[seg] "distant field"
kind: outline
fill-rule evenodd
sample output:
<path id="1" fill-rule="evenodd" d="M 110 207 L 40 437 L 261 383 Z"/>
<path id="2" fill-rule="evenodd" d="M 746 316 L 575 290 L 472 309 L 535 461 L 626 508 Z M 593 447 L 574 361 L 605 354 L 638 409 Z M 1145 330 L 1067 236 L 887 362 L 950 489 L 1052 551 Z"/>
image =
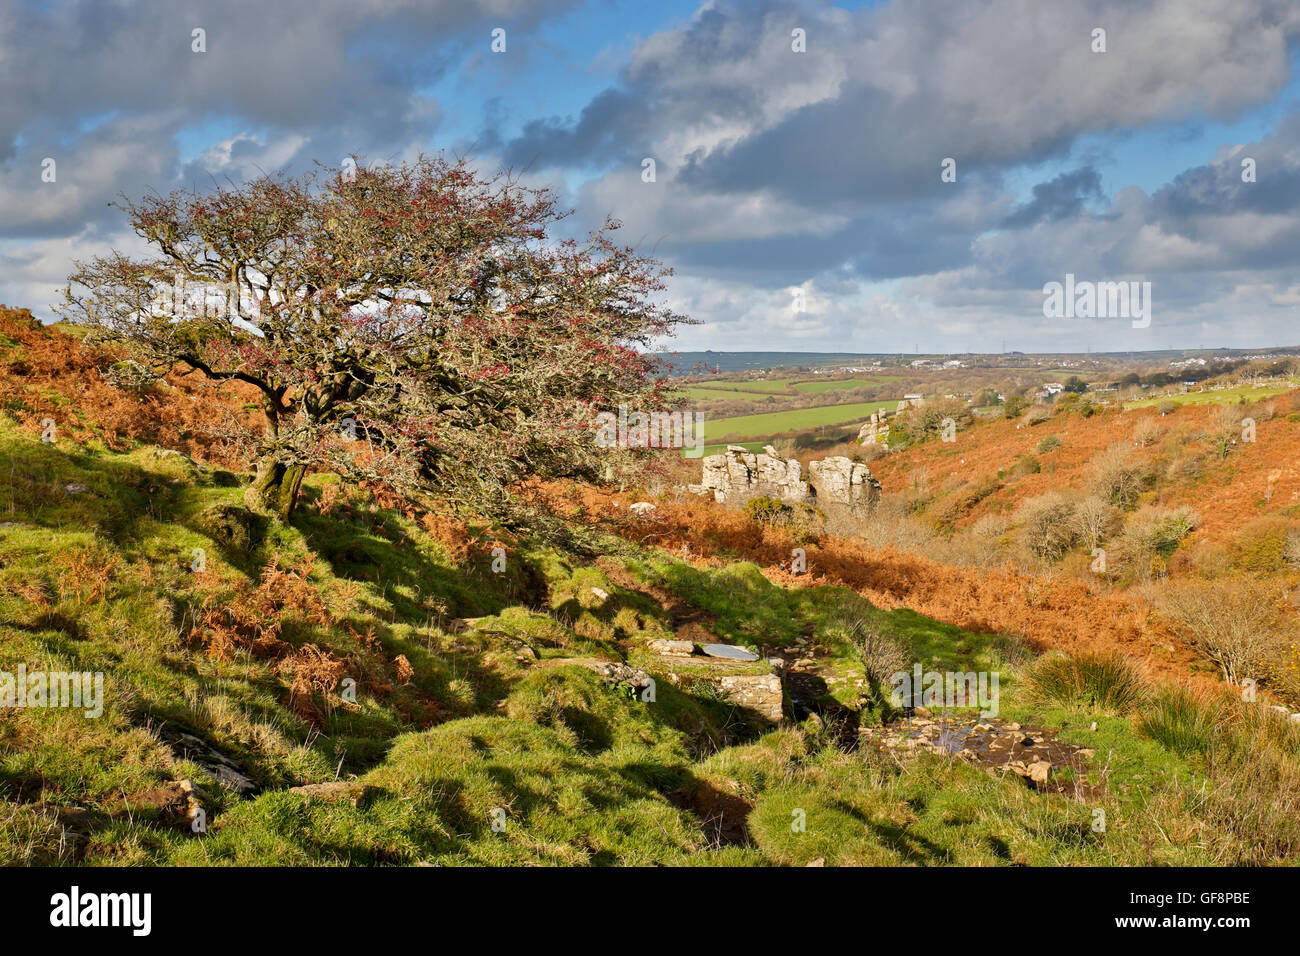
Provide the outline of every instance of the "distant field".
<path id="1" fill-rule="evenodd" d="M 858 378 L 843 380 L 818 380 L 797 382 L 793 387 L 795 391 L 802 393 L 810 393 L 815 394 L 842 389 L 850 389 L 884 383 L 902 381 L 902 376 L 891 376 L 882 375 L 863 378 Z"/>
<path id="2" fill-rule="evenodd" d="M 708 391 L 725 391 L 729 394 L 755 393 L 760 394 L 783 394 L 791 391 L 804 394 L 817 394 L 844 389 L 849 389 L 883 383 L 904 381 L 903 376 L 889 375 L 874 375 L 865 377 L 835 380 L 815 379 L 811 380 L 794 378 L 733 382 L 727 381 L 695 383 L 687 387 L 687 391 L 698 389 L 702 393 Z"/>
<path id="3" fill-rule="evenodd" d="M 728 436 L 736 436 L 744 440 L 765 440 L 777 434 L 826 425 L 836 425 L 865 419 L 873 412 L 882 408 L 894 408 L 898 400 L 884 401 L 825 406 L 782 412 L 768 413 L 704 421 L 704 433 L 706 441 L 711 438 L 715 440 Z"/>
<path id="4" fill-rule="evenodd" d="M 1250 403 L 1288 392 L 1287 386 L 1246 386 L 1215 391 L 1196 392 L 1146 399 L 1124 403 L 1124 409 L 1150 407 L 1167 400 L 1182 405 L 1233 404 L 1244 400 Z"/>
<path id="5" fill-rule="evenodd" d="M 707 382 L 695 383 L 694 387 L 709 389 L 728 390 L 766 394 L 787 392 L 787 386 L 796 380 L 788 379 L 781 379 L 750 381 L 720 381 L 715 383 Z"/>
<path id="6" fill-rule="evenodd" d="M 773 393 L 737 391 L 719 388 L 700 386 L 689 386 L 678 390 L 676 394 L 684 396 L 687 400 L 700 402 L 730 400 L 751 401 L 762 400 L 770 397 Z"/>

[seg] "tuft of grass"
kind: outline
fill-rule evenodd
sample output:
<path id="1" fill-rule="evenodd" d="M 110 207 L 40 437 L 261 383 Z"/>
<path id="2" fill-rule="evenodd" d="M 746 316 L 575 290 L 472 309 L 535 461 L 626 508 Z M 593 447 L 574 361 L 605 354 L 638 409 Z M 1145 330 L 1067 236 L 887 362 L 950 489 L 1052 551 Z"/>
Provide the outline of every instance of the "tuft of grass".
<path id="1" fill-rule="evenodd" d="M 1077 706 L 1096 713 L 1125 714 L 1144 701 L 1147 695 L 1146 685 L 1135 667 L 1118 654 L 1048 655 L 1026 670 L 1025 686 L 1030 698 L 1041 702 Z"/>
<path id="2" fill-rule="evenodd" d="M 1172 751 L 1184 756 L 1207 752 L 1213 744 L 1221 726 L 1223 716 L 1214 702 L 1200 697 L 1187 688 L 1174 685 L 1164 685 L 1143 708 L 1136 724 L 1139 732 Z"/>

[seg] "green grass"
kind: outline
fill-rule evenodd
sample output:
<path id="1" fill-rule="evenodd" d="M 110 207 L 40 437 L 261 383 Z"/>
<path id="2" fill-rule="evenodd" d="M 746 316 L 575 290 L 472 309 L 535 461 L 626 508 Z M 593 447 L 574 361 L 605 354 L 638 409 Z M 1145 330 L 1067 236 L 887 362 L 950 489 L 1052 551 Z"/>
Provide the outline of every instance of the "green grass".
<path id="1" fill-rule="evenodd" d="M 1124 410 L 1155 406 L 1166 401 L 1179 405 L 1214 405 L 1237 404 L 1243 402 L 1255 402 L 1274 397 L 1290 390 L 1285 386 L 1241 386 L 1217 391 L 1191 392 L 1150 398 L 1124 403 Z"/>
<path id="2" fill-rule="evenodd" d="M 1222 717 L 1210 701 L 1201 700 L 1187 689 L 1175 686 L 1168 686 L 1160 690 L 1142 710 L 1137 724 L 1139 732 L 1156 741 L 1169 750 L 1182 755 L 1204 753 L 1210 749 L 1218 732 Z"/>
<path id="3" fill-rule="evenodd" d="M 699 386 L 691 386 L 677 390 L 674 394 L 681 396 L 686 400 L 694 402 L 723 401 L 752 401 L 779 400 L 779 396 L 767 392 L 745 391 Z"/>
<path id="4" fill-rule="evenodd" d="M 1073 676 L 1043 694 L 1045 668 L 1012 636 L 972 632 L 902 609 L 883 611 L 844 587 L 780 587 L 747 561 L 695 566 L 651 547 L 606 537 L 581 554 L 524 539 L 513 544 L 506 574 L 494 574 L 481 551 L 459 559 L 418 524 L 352 490 L 331 510 L 321 506 L 333 480 L 313 476 L 303 509 L 291 524 L 237 523 L 244 479 L 140 448 L 123 455 L 64 442 L 43 445 L 0 416 L 0 522 L 20 522 L 0 531 L 0 633 L 6 670 L 18 663 L 106 674 L 105 714 L 92 721 L 60 708 L 17 710 L 0 725 L 0 864 L 191 865 L 804 865 L 1108 865 L 1294 862 L 1300 849 L 1300 767 L 1294 730 L 1257 708 L 1243 716 L 1207 715 L 1165 691 L 1133 714 L 1128 680 L 1113 663 L 1049 665 Z M 841 626 L 848 619 L 873 621 L 926 670 L 999 671 L 1001 717 L 1060 729 L 1060 739 L 1094 749 L 1096 757 L 1079 777 L 1086 797 L 1040 794 L 1018 779 L 935 757 L 897 760 L 843 744 L 868 717 L 862 667 Z M 674 617 L 662 592 L 721 640 L 792 659 L 814 656 L 827 685 L 804 723 L 770 729 L 716 693 L 703 662 L 657 659 L 646 642 L 673 634 Z M 334 656 L 361 679 L 355 705 L 317 687 L 294 692 L 275 661 L 244 648 L 213 657 L 204 648 L 207 614 L 245 605 L 268 563 L 306 575 L 256 617 L 288 645 Z M 209 826 L 200 836 L 138 803 L 145 791 L 185 778 L 204 789 Z M 745 846 L 721 846 L 704 810 L 721 793 L 749 805 Z M 653 703 L 570 660 L 624 661 L 650 671 L 658 685 Z M 244 795 L 223 785 L 204 760 L 174 743 L 183 732 L 228 758 L 255 782 L 257 793 Z M 288 788 L 338 779 L 366 786 L 356 803 L 302 796 Z M 189 571 L 195 547 L 208 555 L 205 575 Z M 1106 813 L 1106 831 L 1092 827 L 1098 808 Z M 761 661 L 737 672 L 766 673 Z"/>
<path id="5" fill-rule="evenodd" d="M 737 442 L 727 442 L 703 446 L 701 456 L 708 456 L 725 452 L 729 445 L 735 444 L 741 446 L 754 453 L 761 453 L 765 445 L 770 444 L 770 440 L 765 439 L 759 441 Z"/>
<path id="6" fill-rule="evenodd" d="M 857 377 L 849 379 L 835 380 L 820 380 L 798 382 L 793 386 L 795 391 L 802 393 L 821 393 L 838 390 L 846 390 L 875 385 L 905 381 L 902 376 L 874 375 L 869 377 Z"/>
<path id="7" fill-rule="evenodd" d="M 825 406 L 784 412 L 768 413 L 713 420 L 704 419 L 705 438 L 714 440 L 732 438 L 743 440 L 769 439 L 773 436 L 789 432 L 822 426 L 836 425 L 864 420 L 874 411 L 896 406 L 896 400 Z"/>
<path id="8" fill-rule="evenodd" d="M 1146 687 L 1136 668 L 1118 654 L 1084 654 L 1076 656 L 1053 654 L 1040 659 L 1026 674 L 1026 688 L 1030 699 L 1043 702 L 1073 705 L 1092 713 L 1126 714 L 1141 704 L 1147 696 Z"/>

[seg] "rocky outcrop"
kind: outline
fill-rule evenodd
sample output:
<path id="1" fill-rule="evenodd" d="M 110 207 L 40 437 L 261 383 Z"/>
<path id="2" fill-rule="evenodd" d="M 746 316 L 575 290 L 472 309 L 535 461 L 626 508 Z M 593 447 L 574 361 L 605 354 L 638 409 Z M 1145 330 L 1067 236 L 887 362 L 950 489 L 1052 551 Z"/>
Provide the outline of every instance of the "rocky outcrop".
<path id="1" fill-rule="evenodd" d="M 861 426 L 857 438 L 858 442 L 863 445 L 879 444 L 887 449 L 890 428 L 888 423 L 889 413 L 883 409 L 872 413 L 866 423 Z"/>
<path id="2" fill-rule="evenodd" d="M 768 495 L 792 502 L 805 500 L 812 495 L 809 486 L 802 478 L 801 464 L 796 460 L 782 458 L 771 445 L 765 446 L 763 453 L 756 455 L 742 446 L 731 445 L 724 454 L 708 456 L 702 460 L 702 478 L 699 485 L 690 486 L 690 490 L 700 493 L 711 493 L 718 502 L 741 501 L 757 495 Z"/>
<path id="3" fill-rule="evenodd" d="M 816 493 L 817 500 L 853 506 L 873 503 L 881 494 L 881 484 L 872 474 L 865 464 L 842 457 L 830 457 L 822 460 L 811 462 L 809 466 L 810 482 Z"/>
<path id="4" fill-rule="evenodd" d="M 775 497 L 790 503 L 811 502 L 857 506 L 874 501 L 882 488 L 865 464 L 843 457 L 833 457 L 810 463 L 808 480 L 803 479 L 800 461 L 793 459 L 784 459 L 770 445 L 757 455 L 740 446 L 728 446 L 726 454 L 707 456 L 702 463 L 702 478 L 700 484 L 688 486 L 690 491 L 700 494 L 711 494 L 716 502 L 736 503 L 761 495 Z"/>
<path id="5" fill-rule="evenodd" d="M 910 409 L 919 409 L 925 407 L 925 398 L 917 396 L 899 400 L 895 410 L 891 412 L 883 408 L 873 412 L 860 429 L 857 437 L 860 444 L 880 444 L 887 448 L 890 430 L 889 419 Z"/>

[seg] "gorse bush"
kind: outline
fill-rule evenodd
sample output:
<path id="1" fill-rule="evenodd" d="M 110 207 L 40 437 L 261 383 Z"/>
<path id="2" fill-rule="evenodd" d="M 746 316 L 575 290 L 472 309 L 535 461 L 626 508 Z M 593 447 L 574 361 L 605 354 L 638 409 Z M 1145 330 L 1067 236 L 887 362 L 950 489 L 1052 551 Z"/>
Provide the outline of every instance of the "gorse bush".
<path id="1" fill-rule="evenodd" d="M 1147 508 L 1139 511 L 1131 517 L 1125 531 L 1127 542 L 1134 552 L 1147 556 L 1158 554 L 1167 559 L 1177 549 L 1179 545 L 1200 523 L 1199 514 L 1184 505 L 1173 509 L 1157 508 Z"/>
<path id="2" fill-rule="evenodd" d="M 1136 707 L 1146 696 L 1145 684 L 1137 669 L 1119 654 L 1048 655 L 1026 670 L 1026 686 L 1031 698 L 1043 702 L 1083 708 L 1097 713 L 1124 714 Z"/>
<path id="3" fill-rule="evenodd" d="M 750 519 L 762 524 L 774 525 L 788 522 L 792 515 L 793 509 L 781 499 L 769 496 L 757 496 L 746 502 L 744 506 L 744 512 Z"/>

